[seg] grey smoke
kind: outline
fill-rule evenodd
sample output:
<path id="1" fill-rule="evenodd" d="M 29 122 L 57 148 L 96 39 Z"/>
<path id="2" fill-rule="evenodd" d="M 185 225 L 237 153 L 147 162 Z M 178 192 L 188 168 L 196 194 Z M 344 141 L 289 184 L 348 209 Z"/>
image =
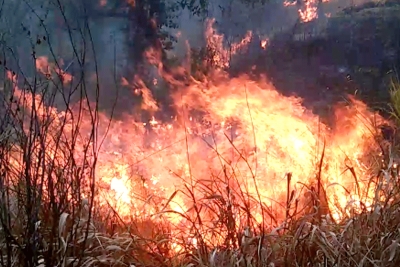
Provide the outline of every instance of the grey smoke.
<path id="1" fill-rule="evenodd" d="M 1 41 L 10 59 L 15 58 L 10 64 L 16 69 L 20 68 L 23 73 L 28 76 L 33 75 L 32 44 L 36 43 L 36 38 L 49 35 L 48 42 L 51 46 L 58 59 L 62 59 L 74 76 L 78 74 L 80 68 L 74 52 L 82 53 L 83 47 L 83 39 L 89 36 L 85 28 L 85 15 L 88 15 L 91 34 L 95 51 L 100 82 L 101 98 L 101 105 L 105 108 L 113 107 L 118 90 L 119 100 L 118 109 L 128 112 L 134 104 L 132 97 L 132 89 L 124 87 L 117 89 L 123 76 L 131 81 L 126 71 L 132 61 L 126 43 L 127 38 L 124 28 L 128 23 L 128 18 L 121 18 L 98 16 L 91 13 L 83 14 L 82 1 L 69 0 L 61 1 L 64 5 L 67 24 L 60 14 L 55 0 L 44 3 L 40 0 L 27 0 L 23 1 L 6 1 L 0 17 L 0 25 Z M 271 0 L 266 4 L 247 5 L 237 0 L 212 0 L 208 8 L 208 17 L 216 20 L 216 27 L 220 33 L 224 34 L 227 41 L 236 41 L 242 39 L 249 29 L 256 35 L 267 37 L 281 31 L 289 29 L 295 25 L 298 19 L 297 6 L 284 7 L 282 0 Z M 187 55 L 187 43 L 194 48 L 204 45 L 204 20 L 196 16 L 191 15 L 188 10 L 181 10 L 177 17 L 178 29 L 169 30 L 173 35 L 180 31 L 180 38 L 170 54 L 180 57 Z M 367 2 L 367 0 L 332 0 L 321 5 L 321 13 L 332 15 L 346 7 Z M 94 54 L 88 42 L 87 52 L 88 56 L 85 65 L 88 80 L 94 81 L 95 62 Z M 38 56 L 44 55 L 52 58 L 51 52 L 48 45 L 36 45 L 35 50 Z M 38 17 L 44 20 L 42 24 Z M 90 95 L 94 95 L 93 88 Z M 73 44 L 76 50 L 72 50 Z"/>

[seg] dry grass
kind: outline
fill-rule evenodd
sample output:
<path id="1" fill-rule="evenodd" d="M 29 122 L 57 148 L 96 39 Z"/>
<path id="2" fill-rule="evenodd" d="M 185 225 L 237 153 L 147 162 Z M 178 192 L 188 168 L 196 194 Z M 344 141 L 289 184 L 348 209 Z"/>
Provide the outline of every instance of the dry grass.
<path id="1" fill-rule="evenodd" d="M 172 236 L 170 226 L 161 219 L 170 211 L 164 209 L 155 220 L 138 219 L 126 224 L 113 210 L 108 217 L 95 204 L 95 173 L 98 144 L 97 130 L 98 112 L 96 108 L 88 111 L 93 125 L 83 150 L 77 151 L 74 145 L 80 137 L 80 117 L 71 120 L 56 120 L 50 110 L 41 111 L 45 104 L 28 101 L 31 96 L 39 93 L 46 96 L 48 103 L 53 104 L 61 96 L 53 92 L 67 92 L 64 105 L 68 107 L 71 94 L 80 94 L 84 100 L 88 100 L 87 86 L 92 86 L 80 79 L 73 82 L 75 88 L 65 88 L 57 75 L 43 80 L 43 75 L 37 72 L 35 77 L 21 77 L 25 84 L 24 92 L 18 101 L 12 98 L 18 88 L 5 81 L 3 87 L 4 92 L 0 140 L 0 266 L 50 267 L 83 266 L 149 266 L 182 267 L 209 266 L 213 267 L 290 266 L 398 266 L 400 262 L 400 199 L 399 174 L 394 155 L 389 153 L 370 181 L 377 189 L 370 208 L 344 217 L 343 221 L 332 221 L 323 202 L 323 192 L 319 195 L 305 185 L 309 198 L 301 201 L 304 209 L 293 200 L 289 188 L 286 197 L 286 206 L 277 212 L 262 204 L 264 223 L 258 224 L 254 218 L 253 209 L 260 206 L 259 198 L 239 189 L 238 180 L 225 169 L 222 182 L 230 186 L 224 188 L 213 184 L 217 177 L 210 177 L 210 181 L 196 184 L 196 190 L 188 185 L 184 193 L 192 197 L 194 214 L 179 214 L 188 221 L 182 237 L 175 232 Z M 400 109 L 400 87 L 394 82 L 393 100 L 394 114 L 398 117 Z M 71 126 L 70 138 L 65 138 L 55 130 Z M 204 221 L 202 210 L 206 210 L 216 219 L 212 224 Z M 187 241 L 188 233 L 197 240 L 197 246 Z M 282 223 L 278 223 L 276 212 L 286 215 Z M 84 62 L 84 57 L 75 53 L 76 62 Z M 316 180 L 318 192 L 325 186 Z M 76 156 L 77 152 L 86 160 L 81 163 Z M 177 254 L 173 248 L 179 244 L 182 250 Z M 287 182 L 290 189 L 290 170 L 288 170 Z M 67 119 L 73 112 L 65 109 Z M 83 105 L 77 114 L 85 112 Z M 241 224 L 235 224 L 239 217 Z M 231 197 L 235 191 L 235 200 Z M 53 61 L 58 62 L 55 55 Z"/>
<path id="2" fill-rule="evenodd" d="M 389 163 L 387 168 L 381 171 L 376 178 L 377 188 L 376 197 L 371 210 L 356 214 L 339 222 L 334 222 L 324 215 L 320 220 L 316 220 L 316 214 L 306 214 L 298 218 L 289 218 L 280 228 L 272 229 L 240 229 L 230 224 L 228 218 L 222 220 L 217 228 L 211 230 L 216 232 L 225 233 L 223 237 L 228 241 L 225 246 L 213 247 L 212 243 L 202 244 L 195 248 L 188 245 L 180 255 L 171 254 L 171 245 L 169 241 L 168 229 L 163 229 L 162 225 L 153 225 L 153 236 L 142 237 L 140 233 L 133 234 L 135 227 L 121 223 L 115 234 L 108 234 L 103 224 L 93 218 L 90 223 L 87 217 L 87 211 L 80 216 L 73 218 L 67 213 L 62 213 L 58 219 L 58 238 L 61 245 L 57 255 L 60 266 L 398 266 L 400 259 L 398 251 L 400 239 L 400 221 L 398 173 L 395 167 Z M 217 202 L 213 205 L 208 202 L 209 209 L 218 209 L 221 214 L 230 214 L 229 206 L 217 204 L 229 200 L 220 195 Z M 197 233 L 200 238 L 203 231 L 210 230 L 198 226 Z M 89 224 L 85 246 L 85 228 Z M 84 250 L 84 255 L 80 254 L 80 250 Z"/>
<path id="3" fill-rule="evenodd" d="M 377 186 L 376 195 L 371 210 L 365 210 L 360 214 L 355 214 L 337 223 L 326 217 L 319 217 L 319 206 L 311 206 L 309 212 L 298 215 L 289 204 L 289 191 L 287 209 L 292 211 L 280 227 L 273 229 L 257 224 L 252 216 L 251 208 L 258 205 L 257 197 L 252 199 L 246 196 L 246 192 L 240 192 L 234 203 L 229 194 L 229 188 L 225 189 L 203 185 L 202 194 L 195 202 L 198 207 L 205 207 L 219 219 L 212 228 L 197 219 L 187 226 L 199 241 L 197 248 L 180 240 L 184 249 L 178 256 L 172 253 L 172 239 L 167 227 L 163 224 L 136 221 L 126 226 L 115 214 L 106 223 L 99 212 L 90 213 L 90 199 L 81 199 L 77 194 L 72 198 L 61 201 L 63 196 L 60 192 L 69 188 L 81 179 L 63 179 L 55 170 L 51 174 L 46 174 L 43 183 L 38 183 L 35 176 L 26 177 L 26 168 L 19 172 L 6 167 L 11 165 L 6 154 L 9 145 L 5 141 L 11 136 L 6 130 L 1 137 L 2 142 L 1 211 L 1 226 L 0 230 L 2 265 L 7 266 L 397 266 L 400 262 L 399 252 L 400 228 L 398 170 L 391 156 L 372 180 Z M 58 175 L 54 181 L 62 181 L 50 196 L 44 196 L 35 190 L 51 185 L 50 175 Z M 222 245 L 214 246 L 211 240 L 203 240 L 211 231 L 218 240 L 223 240 Z M 274 211 L 265 207 L 265 222 L 274 222 Z M 16 185 L 6 187 L 9 176 L 19 177 Z M 234 216 L 239 216 L 244 223 L 240 226 L 233 224 Z M 140 230 L 143 223 L 147 227 L 146 234 Z M 32 159 L 28 157 L 23 164 L 24 167 Z M 66 166 L 72 170 L 78 166 Z M 66 202 L 75 203 L 73 208 Z M 21 255 L 31 255 L 29 259 Z M 111 230 L 111 221 L 115 222 Z M 192 193 L 188 186 L 187 193 Z"/>

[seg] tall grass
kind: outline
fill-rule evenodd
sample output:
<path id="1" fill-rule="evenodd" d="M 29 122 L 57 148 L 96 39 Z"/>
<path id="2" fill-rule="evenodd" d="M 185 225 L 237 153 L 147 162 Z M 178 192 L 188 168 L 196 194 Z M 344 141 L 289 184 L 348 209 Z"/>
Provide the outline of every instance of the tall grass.
<path id="1" fill-rule="evenodd" d="M 90 246 L 90 238 L 93 234 L 93 227 L 92 223 L 94 202 L 96 158 L 99 144 L 96 127 L 98 119 L 98 110 L 96 101 L 99 91 L 95 91 L 95 98 L 89 102 L 88 84 L 85 80 L 84 65 L 86 54 L 78 52 L 78 44 L 86 43 L 85 50 L 90 50 L 90 29 L 82 28 L 76 40 L 70 35 L 69 44 L 74 50 L 74 60 L 79 63 L 80 69 L 73 74 L 71 81 L 67 84 L 60 56 L 55 54 L 55 49 L 52 45 L 48 27 L 43 23 L 44 18 L 26 2 L 26 6 L 39 25 L 40 30 L 44 36 L 26 30 L 24 41 L 31 44 L 31 56 L 25 64 L 33 67 L 29 72 L 30 76 L 25 75 L 25 66 L 20 66 L 15 49 L 6 42 L 1 43 L 2 56 L 1 61 L 2 87 L 0 159 L 0 265 L 5 266 L 66 266 L 72 264 L 79 266 L 84 265 L 85 248 Z M 38 67 L 43 60 L 37 51 L 45 51 L 49 54 L 48 61 L 53 65 L 54 69 L 42 69 Z M 92 127 L 83 139 L 80 130 L 84 116 L 90 120 Z M 73 99 L 77 95 L 82 99 L 81 104 L 73 108 Z M 59 5 L 59 16 L 64 17 L 66 25 L 70 25 L 65 16 L 64 9 Z M 83 145 L 78 150 L 77 142 Z M 95 83 L 91 88 L 98 88 Z"/>

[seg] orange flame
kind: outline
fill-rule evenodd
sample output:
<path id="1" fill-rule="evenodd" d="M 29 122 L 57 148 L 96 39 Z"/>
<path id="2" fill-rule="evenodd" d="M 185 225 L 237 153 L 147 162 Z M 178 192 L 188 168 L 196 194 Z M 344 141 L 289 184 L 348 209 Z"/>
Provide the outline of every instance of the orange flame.
<path id="1" fill-rule="evenodd" d="M 300 19 L 304 22 L 309 22 L 319 17 L 317 12 L 318 8 L 318 0 L 306 0 L 304 6 L 304 8 L 298 10 Z"/>
<path id="2" fill-rule="evenodd" d="M 215 19 L 211 19 L 207 21 L 205 35 L 207 42 L 207 46 L 214 52 L 213 55 L 212 61 L 217 68 L 225 68 L 229 67 L 231 58 L 243 50 L 247 48 L 248 44 L 251 42 L 253 35 L 251 31 L 247 32 L 244 38 L 237 43 L 230 44 L 229 49 L 225 49 L 224 42 L 224 35 L 216 33 L 213 27 L 214 23 L 215 23 Z"/>
<path id="3" fill-rule="evenodd" d="M 310 22 L 318 18 L 318 12 L 319 4 L 322 3 L 328 2 L 330 0 L 321 0 L 323 1 L 317 0 L 305 0 L 303 1 L 302 2 L 302 6 L 298 11 L 299 17 L 301 21 L 305 23 Z M 296 5 L 299 1 L 289 1 L 285 0 L 283 4 L 286 7 L 288 7 Z"/>

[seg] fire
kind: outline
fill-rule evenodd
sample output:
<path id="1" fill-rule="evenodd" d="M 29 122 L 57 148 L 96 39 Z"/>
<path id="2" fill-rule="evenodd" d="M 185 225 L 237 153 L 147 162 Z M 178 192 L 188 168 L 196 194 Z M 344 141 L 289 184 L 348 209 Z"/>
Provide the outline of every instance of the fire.
<path id="1" fill-rule="evenodd" d="M 204 81 L 198 81 L 193 78 L 184 82 L 174 79 L 172 75 L 164 73 L 154 51 L 148 51 L 149 60 L 155 64 L 161 77 L 173 87 L 171 95 L 176 113 L 169 121 L 159 121 L 155 115 L 145 123 L 140 121 L 135 114 L 125 114 L 124 118 L 109 123 L 107 115 L 100 114 L 98 128 L 100 134 L 108 133 L 98 156 L 96 173 L 98 194 L 95 203 L 105 207 L 110 205 L 125 220 L 140 218 L 166 219 L 176 232 L 184 226 L 190 231 L 189 218 L 194 222 L 199 214 L 202 219 L 201 225 L 211 228 L 221 220 L 221 214 L 207 208 L 208 203 L 215 202 L 231 212 L 232 223 L 240 227 L 249 226 L 241 205 L 245 203 L 256 222 L 276 225 L 284 221 L 289 194 L 293 193 L 292 201 L 307 202 L 303 197 L 313 192 L 303 185 L 311 185 L 319 191 L 318 180 L 326 193 L 326 203 L 337 220 L 342 216 L 340 210 L 345 208 L 350 200 L 366 202 L 374 196 L 373 188 L 368 187 L 369 168 L 364 162 L 370 151 L 377 147 L 371 122 L 383 123 L 384 119 L 368 110 L 365 104 L 353 98 L 349 106 L 338 106 L 335 112 L 336 118 L 333 125 L 323 124 L 319 117 L 304 107 L 300 98 L 282 96 L 266 78 L 255 80 L 246 75 L 232 78 L 223 71 L 216 71 Z M 149 89 L 135 77 L 143 98 L 142 110 L 155 114 L 159 109 Z M 85 129 L 90 129 L 92 122 L 89 116 L 82 119 L 80 132 L 85 135 Z M 215 35 L 210 41 L 223 53 L 222 37 Z M 48 70 L 43 66 L 52 66 L 42 58 L 37 63 L 38 70 L 46 74 Z M 252 35 L 248 34 L 232 51 L 245 47 Z M 222 63 L 221 68 L 230 64 L 225 52 L 222 58 L 214 59 Z M 206 238 L 217 240 L 216 233 L 207 233 Z M 266 219 L 266 210 L 273 215 L 275 221 Z M 77 125 L 72 122 L 64 131 L 69 132 Z M 62 114 L 55 110 L 47 110 L 59 118 Z M 194 246 L 198 240 L 188 235 Z M 123 79 L 122 84 L 130 85 L 129 79 Z M 23 97 L 20 90 L 16 90 L 17 97 Z M 76 157 L 82 161 L 81 153 L 76 153 Z M 206 34 L 211 34 L 209 27 Z M 58 154 L 51 157 L 62 157 Z M 28 102 L 36 101 L 32 98 Z"/>
<path id="2" fill-rule="evenodd" d="M 71 82 L 72 78 L 72 76 L 61 69 L 54 64 L 50 64 L 48 61 L 47 57 L 42 56 L 37 58 L 35 62 L 36 64 L 36 69 L 46 76 L 46 77 L 50 78 L 52 74 L 52 72 L 56 73 L 62 81 L 63 83 L 67 83 Z M 63 64 L 62 60 L 58 63 L 63 66 Z"/>
<path id="3" fill-rule="evenodd" d="M 267 47 L 268 43 L 268 39 L 264 39 L 266 40 L 261 40 L 261 44 L 260 42 L 261 48 L 265 50 Z"/>
<path id="4" fill-rule="evenodd" d="M 300 3 L 302 4 L 302 8 L 298 9 L 298 13 L 300 20 L 301 21 L 305 23 L 310 22 L 318 18 L 318 9 L 320 4 L 328 2 L 330 0 L 305 0 L 300 2 L 299 0 L 291 1 L 285 0 L 283 4 L 286 7 L 290 7 Z"/>
<path id="5" fill-rule="evenodd" d="M 205 39 L 206 37 L 208 47 L 212 49 L 214 53 L 212 60 L 217 68 L 224 68 L 229 67 L 229 63 L 232 57 L 247 48 L 248 45 L 251 41 L 254 34 L 250 31 L 247 32 L 244 38 L 237 43 L 232 43 L 228 50 L 224 46 L 224 35 L 220 34 L 217 34 L 213 26 L 215 22 L 214 18 L 207 21 L 205 33 Z"/>
<path id="6" fill-rule="evenodd" d="M 300 19 L 304 22 L 309 22 L 319 17 L 317 12 L 318 8 L 318 0 L 306 0 L 304 6 L 306 6 L 302 9 L 300 9 L 298 10 Z"/>
<path id="7" fill-rule="evenodd" d="M 321 179 L 326 191 L 327 202 L 335 218 L 339 219 L 341 215 L 338 209 L 346 207 L 351 198 L 364 202 L 373 197 L 373 188 L 368 188 L 366 181 L 356 185 L 354 174 L 360 181 L 368 175 L 369 169 L 361 161 L 376 145 L 369 121 L 376 120 L 381 124 L 384 120 L 375 114 L 371 113 L 363 103 L 353 99 L 350 107 L 337 107 L 335 127 L 331 128 L 321 123 L 319 118 L 303 107 L 299 98 L 282 96 L 267 80 L 253 81 L 246 75 L 233 79 L 222 73 L 217 73 L 207 82 L 196 82 L 186 87 L 174 81 L 180 92 L 173 95 L 178 116 L 171 122 L 164 123 L 153 118 L 145 125 L 140 124 L 131 115 L 120 121 L 114 121 L 103 151 L 110 151 L 120 147 L 118 159 L 106 152 L 101 155 L 97 174 L 110 188 L 104 192 L 111 195 L 107 203 L 115 203 L 120 214 L 130 215 L 138 208 L 137 215 L 158 214 L 166 209 L 177 213 L 167 215 L 174 226 L 185 221 L 177 214 L 193 212 L 191 199 L 187 195 L 178 193 L 190 188 L 198 199 L 226 194 L 222 188 L 231 188 L 228 197 L 237 198 L 240 191 L 254 197 L 259 194 L 261 201 L 283 219 L 284 213 L 282 209 L 287 193 L 287 174 L 291 172 L 290 190 L 294 190 L 296 198 L 300 198 L 305 189 L 301 184 L 313 183 L 323 154 Z M 260 223 L 263 219 L 261 209 L 254 203 L 253 211 L 255 219 Z M 212 224 L 213 215 L 207 213 L 203 216 Z M 205 112 L 202 116 L 193 116 L 195 111 Z M 206 196 L 201 192 L 208 187 Z M 146 129 L 147 125 L 151 127 L 150 133 Z M 164 200 L 172 196 L 167 204 Z"/>

